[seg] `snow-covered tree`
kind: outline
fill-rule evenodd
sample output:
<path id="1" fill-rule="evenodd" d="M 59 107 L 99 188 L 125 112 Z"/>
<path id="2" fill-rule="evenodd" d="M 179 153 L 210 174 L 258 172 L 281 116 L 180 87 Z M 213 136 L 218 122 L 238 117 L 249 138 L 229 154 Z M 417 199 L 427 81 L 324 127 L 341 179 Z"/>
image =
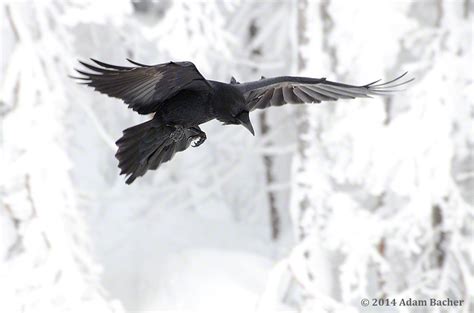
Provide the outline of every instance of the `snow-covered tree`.
<path id="1" fill-rule="evenodd" d="M 413 299 L 436 298 L 465 299 L 463 307 L 449 307 L 449 311 L 469 312 L 473 308 L 474 261 L 472 255 L 473 192 L 474 180 L 472 4 L 463 0 L 397 1 L 288 0 L 284 1 L 71 1 L 5 2 L 0 11 L 0 183 L 0 312 L 98 311 L 102 312 L 174 310 L 236 312 L 291 310 L 297 312 L 362 312 L 361 298 Z M 239 82 L 280 75 L 306 75 L 362 85 L 379 77 L 389 79 L 407 70 L 417 79 L 405 91 L 389 97 L 280 107 L 251 113 L 258 135 L 253 138 L 243 129 L 210 122 L 202 127 L 209 136 L 204 146 L 184 152 L 128 187 L 118 173 L 114 143 L 124 129 L 150 117 L 137 115 L 120 102 L 77 85 L 67 77 L 80 59 L 91 57 L 121 65 L 127 57 L 147 64 L 187 60 L 194 62 L 205 77 L 229 82 L 232 74 Z M 394 312 L 415 311 L 409 307 L 395 307 Z M 447 308 L 426 307 L 426 313 Z"/>
<path id="2" fill-rule="evenodd" d="M 79 209 L 78 198 L 70 172 L 74 165 L 68 154 L 70 129 L 64 121 L 70 109 L 67 73 L 72 65 L 75 54 L 72 30 L 62 19 L 67 19 L 69 24 L 78 23 L 67 17 L 92 13 L 104 19 L 115 18 L 99 6 L 82 7 L 78 5 L 65 5 L 58 2 L 38 2 L 33 7 L 30 3 L 13 1 L 2 4 L 1 17 L 1 71 L 0 100 L 1 107 L 2 189 L 2 198 L 0 210 L 1 236 L 0 264 L 0 278 L 1 310 L 5 312 L 51 312 L 55 310 L 63 312 L 81 312 L 93 310 L 104 312 L 115 312 L 123 310 L 120 303 L 111 299 L 99 284 L 100 268 L 92 256 L 89 237 L 83 214 Z M 123 14 L 130 5 L 124 2 L 116 6 L 115 14 Z"/>
<path id="3" fill-rule="evenodd" d="M 383 99 L 372 99 L 355 104 L 341 103 L 307 107 L 302 111 L 298 154 L 294 166 L 295 174 L 292 204 L 296 235 L 299 241 L 289 258 L 289 265 L 305 299 L 301 307 L 303 311 L 345 309 L 358 309 L 362 298 L 416 299 L 437 298 L 465 299 L 465 306 L 448 309 L 468 312 L 472 307 L 472 241 L 472 198 L 467 191 L 472 184 L 472 132 L 472 74 L 466 65 L 472 64 L 472 17 L 468 6 L 456 1 L 443 1 L 419 4 L 408 2 L 385 3 L 373 1 L 348 3 L 340 1 L 310 1 L 300 13 L 306 43 L 300 47 L 304 64 L 302 71 L 307 74 L 316 70 L 330 73 L 340 80 L 360 81 L 382 69 L 388 78 L 408 69 L 418 80 L 404 93 Z M 427 312 L 443 311 L 447 308 L 426 307 Z M 321 16 L 313 20 L 307 16 Z M 411 308 L 398 308 L 403 312 Z"/>

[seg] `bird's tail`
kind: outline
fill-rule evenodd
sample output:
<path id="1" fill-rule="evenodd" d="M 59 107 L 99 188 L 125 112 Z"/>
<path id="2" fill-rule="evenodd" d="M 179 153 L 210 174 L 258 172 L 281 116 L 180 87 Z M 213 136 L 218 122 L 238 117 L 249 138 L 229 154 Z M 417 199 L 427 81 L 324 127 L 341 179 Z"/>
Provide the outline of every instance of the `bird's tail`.
<path id="1" fill-rule="evenodd" d="M 123 135 L 116 143 L 118 150 L 115 156 L 119 161 L 119 167 L 121 170 L 121 174 L 129 175 L 125 183 L 130 184 L 138 177 L 143 176 L 148 169 L 156 169 L 162 163 L 170 160 L 178 148 L 187 148 L 188 144 L 185 137 L 183 142 L 175 142 L 170 137 L 174 130 L 172 127 L 162 125 L 155 120 L 151 120 L 144 123 L 128 128 L 123 131 Z"/>

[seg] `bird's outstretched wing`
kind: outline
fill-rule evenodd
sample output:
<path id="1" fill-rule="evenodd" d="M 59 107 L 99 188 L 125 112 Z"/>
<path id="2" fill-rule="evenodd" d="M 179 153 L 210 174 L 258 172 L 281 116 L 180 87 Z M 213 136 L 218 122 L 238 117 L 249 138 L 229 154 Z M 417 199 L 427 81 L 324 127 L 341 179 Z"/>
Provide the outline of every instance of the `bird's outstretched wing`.
<path id="1" fill-rule="evenodd" d="M 345 84 L 329 81 L 324 78 L 317 79 L 315 78 L 284 76 L 272 78 L 264 78 L 260 80 L 236 85 L 244 94 L 249 110 L 262 109 L 272 106 L 279 106 L 289 103 L 319 103 L 322 101 L 332 101 L 340 99 L 351 99 L 363 97 L 369 97 L 372 95 L 390 95 L 391 93 L 399 90 L 394 88 L 404 85 L 412 81 L 414 79 L 402 80 L 406 73 L 390 81 L 383 83 L 378 83 L 380 80 L 365 85 L 359 86 Z"/>
<path id="2" fill-rule="evenodd" d="M 128 59 L 127 60 L 135 66 L 131 67 L 113 65 L 90 59 L 95 63 L 94 65 L 79 61 L 86 68 L 93 71 L 93 73 L 75 69 L 80 74 L 84 76 L 80 77 L 73 77 L 84 84 L 92 87 L 96 90 L 109 96 L 121 99 L 131 108 L 141 114 L 147 114 L 155 112 L 159 104 L 175 95 L 182 90 L 197 90 L 201 92 L 208 92 L 211 88 L 209 84 L 196 68 L 194 64 L 190 62 L 172 62 L 154 65 L 144 65 Z"/>

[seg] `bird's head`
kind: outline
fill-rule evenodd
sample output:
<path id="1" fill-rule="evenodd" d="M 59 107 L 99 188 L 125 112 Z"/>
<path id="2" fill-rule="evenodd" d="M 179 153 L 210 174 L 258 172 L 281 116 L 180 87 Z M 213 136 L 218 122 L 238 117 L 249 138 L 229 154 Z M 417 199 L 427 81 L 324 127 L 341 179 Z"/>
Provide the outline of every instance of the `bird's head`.
<path id="1" fill-rule="evenodd" d="M 216 118 L 220 121 L 224 123 L 224 125 L 242 125 L 254 135 L 255 133 L 249 117 L 249 110 L 244 97 L 240 90 L 235 87 L 235 84 L 218 84 L 217 87 L 220 92 L 215 94 L 215 98 L 213 102 L 213 110 Z"/>
<path id="2" fill-rule="evenodd" d="M 224 121 L 224 125 L 241 125 L 245 127 L 252 135 L 255 135 L 254 129 L 249 117 L 249 111 L 247 110 L 241 110 L 241 111 L 237 113 L 227 117 Z"/>

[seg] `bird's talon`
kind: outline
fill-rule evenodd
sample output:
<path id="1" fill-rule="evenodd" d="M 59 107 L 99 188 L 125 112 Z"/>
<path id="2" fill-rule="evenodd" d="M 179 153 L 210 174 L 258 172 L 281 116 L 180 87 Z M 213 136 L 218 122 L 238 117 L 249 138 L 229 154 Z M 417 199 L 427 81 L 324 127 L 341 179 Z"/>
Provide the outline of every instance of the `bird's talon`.
<path id="1" fill-rule="evenodd" d="M 197 135 L 193 137 L 192 136 L 193 143 L 190 145 L 193 147 L 197 147 L 201 145 L 206 140 L 206 136 L 201 135 Z"/>

